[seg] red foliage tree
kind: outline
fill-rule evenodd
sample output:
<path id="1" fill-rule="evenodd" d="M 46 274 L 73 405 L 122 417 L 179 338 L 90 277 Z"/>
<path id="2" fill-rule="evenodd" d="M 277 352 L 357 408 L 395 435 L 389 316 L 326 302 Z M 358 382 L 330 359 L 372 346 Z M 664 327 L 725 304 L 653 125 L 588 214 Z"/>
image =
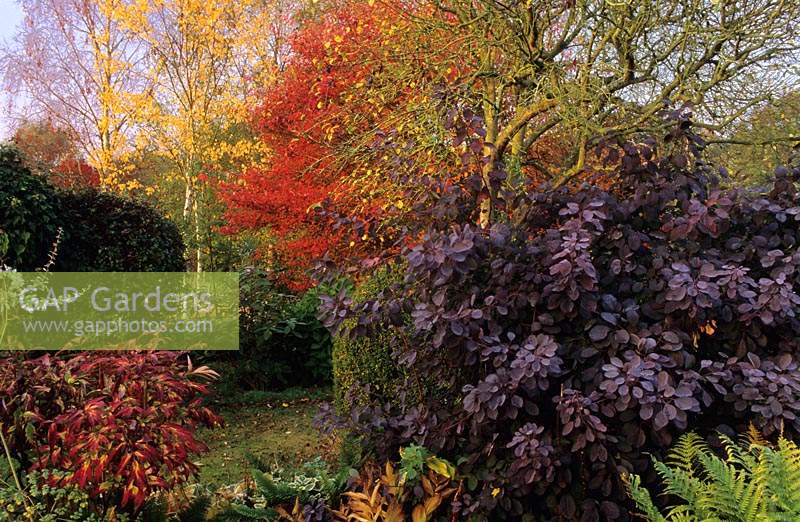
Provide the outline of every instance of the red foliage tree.
<path id="1" fill-rule="evenodd" d="M 352 114 L 369 114 L 374 121 L 375 107 L 366 108 L 367 101 L 354 101 L 344 95 L 367 78 L 374 67 L 380 66 L 377 57 L 383 36 L 382 25 L 390 14 L 363 3 L 354 3 L 325 14 L 320 20 L 307 23 L 293 35 L 291 43 L 293 54 L 279 82 L 267 89 L 253 119 L 253 126 L 273 154 L 269 168 L 248 170 L 230 182 L 220 184 L 218 193 L 227 206 L 225 232 L 233 233 L 246 229 L 269 228 L 279 239 L 275 253 L 289 270 L 287 283 L 298 289 L 309 284 L 301 272 L 315 259 L 335 245 L 346 243 L 343 234 L 334 230 L 312 209 L 325 200 L 344 202 L 347 192 L 338 190 L 342 179 L 349 169 L 334 152 L 342 141 L 353 134 L 353 127 L 366 127 L 365 119 L 353 119 Z"/>
<path id="2" fill-rule="evenodd" d="M 55 166 L 48 176 L 50 182 L 59 188 L 74 189 L 100 186 L 100 179 L 99 172 L 83 160 L 75 158 L 67 158 Z"/>

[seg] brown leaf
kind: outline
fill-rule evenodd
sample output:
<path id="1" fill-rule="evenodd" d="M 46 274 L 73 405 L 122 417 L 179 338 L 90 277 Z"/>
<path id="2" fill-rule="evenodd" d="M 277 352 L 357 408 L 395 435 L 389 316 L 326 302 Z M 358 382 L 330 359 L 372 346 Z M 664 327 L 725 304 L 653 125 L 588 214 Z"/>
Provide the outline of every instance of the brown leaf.
<path id="1" fill-rule="evenodd" d="M 418 505 L 414 507 L 412 514 L 412 522 L 427 522 L 428 518 L 427 514 L 423 505 Z"/>

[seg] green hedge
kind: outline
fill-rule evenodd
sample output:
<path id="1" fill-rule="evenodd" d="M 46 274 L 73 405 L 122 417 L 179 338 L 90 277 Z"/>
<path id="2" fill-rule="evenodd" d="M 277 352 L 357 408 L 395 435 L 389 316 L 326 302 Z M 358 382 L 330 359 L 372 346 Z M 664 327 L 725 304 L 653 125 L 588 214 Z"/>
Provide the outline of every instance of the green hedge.
<path id="1" fill-rule="evenodd" d="M 85 189 L 77 192 L 65 191 L 59 193 L 59 215 L 64 227 L 63 237 L 56 261 L 55 270 L 83 272 L 100 271 L 135 272 L 176 272 L 185 271 L 185 247 L 177 226 L 151 207 L 139 201 L 92 189 Z"/>
<path id="2" fill-rule="evenodd" d="M 316 287 L 298 296 L 276 281 L 274 274 L 252 267 L 242 271 L 240 278 L 240 348 L 238 352 L 219 352 L 209 355 L 212 360 L 232 361 L 229 371 L 222 372 L 223 378 L 218 389 L 224 388 L 225 394 L 235 394 L 239 390 L 276 390 L 296 386 L 329 386 L 331 381 L 331 360 L 332 342 L 329 330 L 316 318 L 320 293 L 326 292 L 325 288 Z"/>
<path id="3" fill-rule="evenodd" d="M 61 227 L 62 233 L 55 260 L 54 271 L 112 271 L 129 272 L 136 271 L 185 271 L 184 244 L 177 226 L 146 203 L 93 189 L 85 189 L 77 192 L 56 190 L 44 177 L 34 174 L 24 165 L 20 152 L 12 145 L 0 144 L 0 263 L 22 271 L 36 270 L 44 266 L 48 260 Z"/>
<path id="4" fill-rule="evenodd" d="M 18 270 L 33 270 L 44 265 L 57 236 L 57 200 L 54 189 L 42 178 L 33 174 L 23 163 L 21 155 L 15 147 L 5 144 L 0 144 L 0 262 Z"/>
<path id="5" fill-rule="evenodd" d="M 346 334 L 354 325 L 353 319 L 345 322 L 333 341 L 332 357 L 333 361 L 334 395 L 335 406 L 340 413 L 348 409 L 346 398 L 353 385 L 370 386 L 370 398 L 384 397 L 392 393 L 401 375 L 392 357 L 392 348 L 398 341 L 396 332 L 380 330 L 367 337 L 351 338 Z M 353 302 L 362 302 L 376 297 L 379 293 L 402 277 L 404 270 L 396 266 L 388 266 L 380 269 L 370 278 L 358 286 L 353 293 Z M 357 401 L 369 399 L 355 394 L 352 398 Z"/>

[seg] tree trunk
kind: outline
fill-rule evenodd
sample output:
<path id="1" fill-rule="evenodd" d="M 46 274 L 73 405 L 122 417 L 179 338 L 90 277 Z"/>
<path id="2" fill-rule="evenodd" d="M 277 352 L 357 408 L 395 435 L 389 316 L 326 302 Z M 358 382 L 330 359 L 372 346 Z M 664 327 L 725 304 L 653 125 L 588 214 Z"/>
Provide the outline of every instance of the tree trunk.
<path id="1" fill-rule="evenodd" d="M 194 270 L 198 272 L 202 271 L 202 261 L 200 244 L 201 234 L 200 228 L 198 204 L 193 180 L 190 174 L 185 177 L 185 193 L 183 211 L 183 218 L 186 232 L 192 231 L 195 252 L 193 258 L 194 266 Z"/>
<path id="2" fill-rule="evenodd" d="M 200 220 L 197 198 L 193 198 L 193 211 L 195 243 L 196 269 L 197 272 L 203 272 L 202 255 L 202 251 L 201 246 L 202 242 Z"/>
<path id="3" fill-rule="evenodd" d="M 483 113 L 485 127 L 484 150 L 484 164 L 481 168 L 483 187 L 479 212 L 479 226 L 484 229 L 489 227 L 492 221 L 493 205 L 494 196 L 490 178 L 490 174 L 495 168 L 497 157 L 496 141 L 498 134 L 498 117 L 496 109 L 497 89 L 494 81 L 488 81 L 483 106 Z"/>

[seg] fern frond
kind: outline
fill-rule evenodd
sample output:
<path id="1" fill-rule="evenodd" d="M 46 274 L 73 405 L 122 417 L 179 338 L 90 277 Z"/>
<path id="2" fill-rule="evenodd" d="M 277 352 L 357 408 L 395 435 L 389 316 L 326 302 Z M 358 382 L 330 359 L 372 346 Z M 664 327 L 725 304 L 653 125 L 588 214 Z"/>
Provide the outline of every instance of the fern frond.
<path id="1" fill-rule="evenodd" d="M 668 513 L 667 518 L 668 522 L 699 522 L 699 518 L 693 514 L 692 509 L 685 505 L 673 507 Z M 702 522 L 722 522 L 720 521 L 714 521 L 711 519 L 703 519 Z"/>
<path id="2" fill-rule="evenodd" d="M 691 505 L 697 504 L 699 498 L 704 494 L 705 488 L 704 483 L 694 476 L 690 470 L 685 470 L 679 467 L 674 469 L 661 462 L 654 460 L 653 465 L 656 471 L 662 479 L 665 485 L 664 494 L 677 496 L 684 500 Z"/>
<path id="3" fill-rule="evenodd" d="M 251 475 L 259 493 L 264 499 L 269 506 L 271 506 L 293 502 L 296 497 L 301 493 L 297 489 L 282 483 L 276 484 L 270 476 L 256 469 L 251 470 Z"/>
<path id="4" fill-rule="evenodd" d="M 695 433 L 686 433 L 680 437 L 668 455 L 666 461 L 668 465 L 684 470 L 688 473 L 692 473 L 694 467 L 696 456 L 700 453 L 707 450 L 707 446 L 704 440 Z"/>
<path id="5" fill-rule="evenodd" d="M 230 508 L 231 512 L 242 517 L 244 517 L 248 520 L 270 520 L 274 518 L 278 515 L 277 511 L 267 508 L 254 508 L 240 504 L 233 504 Z"/>
<path id="6" fill-rule="evenodd" d="M 248 451 L 244 455 L 246 461 L 251 469 L 256 469 L 263 472 L 267 472 L 270 468 L 270 467 L 262 458 L 255 454 Z"/>
<path id="7" fill-rule="evenodd" d="M 757 460 L 752 451 L 761 447 L 752 445 L 745 446 L 737 444 L 733 439 L 723 434 L 719 434 L 719 438 L 722 443 L 723 448 L 726 454 L 726 461 L 730 464 L 741 466 L 748 474 L 757 464 Z"/>
<path id="8" fill-rule="evenodd" d="M 653 461 L 654 469 L 662 479 L 664 493 L 681 499 L 683 503 L 671 507 L 663 514 L 654 507 L 650 495 L 635 476 L 626 479 L 631 497 L 644 517 L 652 521 L 681 522 L 800 522 L 800 448 L 792 442 L 781 438 L 776 449 L 764 442 L 757 432 L 752 432 L 738 445 L 732 438 L 720 435 L 724 451 L 724 459 L 717 455 L 696 435 L 684 435 L 669 454 L 667 462 Z"/>
<path id="9" fill-rule="evenodd" d="M 759 480 L 765 482 L 768 490 L 771 516 L 785 515 L 794 520 L 800 519 L 800 449 L 794 442 L 781 438 L 778 443 L 777 451 L 767 448 L 762 452 L 757 476 Z"/>
<path id="10" fill-rule="evenodd" d="M 706 494 L 699 501 L 699 505 L 707 510 L 709 514 L 714 515 L 724 520 L 752 522 L 743 518 L 740 509 L 743 504 L 750 504 L 758 500 L 749 497 L 755 493 L 748 488 L 748 477 L 745 471 L 737 468 L 711 453 L 698 455 L 698 459 L 710 483 L 706 489 Z"/>
<path id="11" fill-rule="evenodd" d="M 667 522 L 667 519 L 662 516 L 654 504 L 650 495 L 647 489 L 641 487 L 641 478 L 637 475 L 630 474 L 623 475 L 623 480 L 628 489 L 629 494 L 639 510 L 652 522 Z"/>
<path id="12" fill-rule="evenodd" d="M 190 504 L 177 515 L 178 522 L 193 522 L 205 520 L 212 503 L 211 501 L 211 497 L 207 495 L 201 495 L 192 500 Z"/>
<path id="13" fill-rule="evenodd" d="M 748 449 L 753 446 L 770 447 L 770 442 L 765 439 L 760 431 L 752 422 L 748 424 L 748 429 L 744 437 L 746 441 Z"/>

